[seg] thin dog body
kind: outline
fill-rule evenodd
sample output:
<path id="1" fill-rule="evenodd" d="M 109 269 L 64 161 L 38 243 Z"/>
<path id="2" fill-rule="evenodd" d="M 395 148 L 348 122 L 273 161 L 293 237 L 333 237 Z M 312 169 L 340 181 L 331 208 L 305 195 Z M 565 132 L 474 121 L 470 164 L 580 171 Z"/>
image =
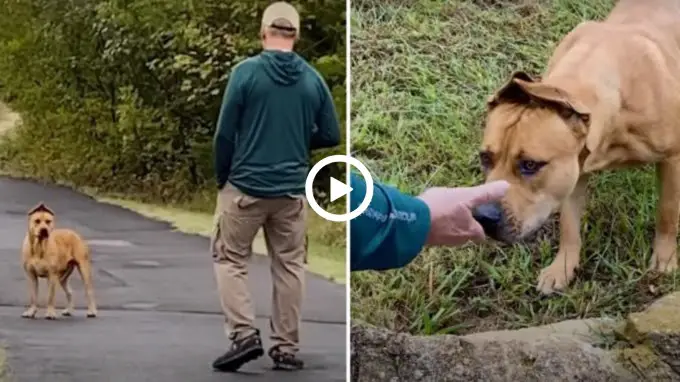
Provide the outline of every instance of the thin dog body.
<path id="1" fill-rule="evenodd" d="M 512 184 L 507 195 L 501 202 L 478 207 L 474 214 L 491 237 L 504 242 L 514 242 L 535 233 L 554 212 L 560 211 L 560 241 L 556 258 L 539 274 L 537 289 L 546 295 L 567 288 L 578 266 L 581 248 L 580 225 L 586 201 L 588 177 L 599 170 L 621 168 L 651 163 L 656 165 L 659 188 L 655 234 L 650 269 L 667 273 L 677 269 L 676 241 L 680 211 L 680 0 L 621 0 L 604 20 L 583 22 L 566 35 L 553 52 L 542 78 L 536 78 L 519 71 L 488 100 L 487 117 L 480 157 L 487 181 L 503 179 Z"/>
<path id="2" fill-rule="evenodd" d="M 68 281 L 74 269 L 78 270 L 82 278 L 88 305 L 87 317 L 96 317 L 97 313 L 92 281 L 90 252 L 88 246 L 76 232 L 68 229 L 54 229 L 55 213 L 42 203 L 28 211 L 28 230 L 22 246 L 22 262 L 29 286 L 30 292 L 30 303 L 28 308 L 21 316 L 27 318 L 34 318 L 37 312 L 39 278 L 47 279 L 48 288 L 45 318 L 50 319 L 56 319 L 55 298 L 57 285 L 61 286 L 66 296 L 67 304 L 62 313 L 63 317 L 73 315 L 74 306 L 72 292 Z"/>

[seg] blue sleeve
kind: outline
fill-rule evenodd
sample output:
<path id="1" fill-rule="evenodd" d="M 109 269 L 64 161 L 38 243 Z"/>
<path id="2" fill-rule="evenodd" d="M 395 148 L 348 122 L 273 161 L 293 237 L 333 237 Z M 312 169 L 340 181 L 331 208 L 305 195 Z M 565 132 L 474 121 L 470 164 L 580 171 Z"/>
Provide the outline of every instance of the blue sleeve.
<path id="1" fill-rule="evenodd" d="M 374 182 L 374 194 L 368 207 L 360 216 L 350 221 L 351 271 L 370 270 L 384 270 L 404 267 L 412 261 L 420 252 L 425 244 L 430 228 L 430 214 L 429 209 L 423 201 L 417 198 L 403 194 L 395 188 Z M 366 193 L 366 187 L 365 180 L 361 176 L 351 173 L 350 178 L 350 185 L 352 189 L 350 196 L 350 210 L 355 210 L 362 202 Z"/>
<path id="2" fill-rule="evenodd" d="M 242 78 L 242 74 L 235 68 L 229 77 L 223 98 L 214 139 L 213 143 L 214 161 L 214 169 L 218 185 L 222 186 L 227 182 L 231 167 L 235 145 L 235 136 L 240 122 L 243 100 L 241 88 Z"/>

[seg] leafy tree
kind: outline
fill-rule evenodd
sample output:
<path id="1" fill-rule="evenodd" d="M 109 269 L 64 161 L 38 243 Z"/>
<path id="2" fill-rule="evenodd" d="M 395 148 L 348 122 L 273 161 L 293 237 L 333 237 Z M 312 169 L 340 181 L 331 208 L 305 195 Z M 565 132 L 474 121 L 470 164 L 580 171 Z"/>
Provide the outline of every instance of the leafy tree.
<path id="1" fill-rule="evenodd" d="M 24 123 L 1 143 L 0 158 L 11 169 L 35 177 L 126 193 L 165 202 L 189 201 L 202 191 L 213 189 L 212 140 L 222 94 L 231 66 L 259 50 L 259 17 L 270 1 L 160 0 L 0 0 L 0 95 L 22 114 Z M 303 26 L 298 51 L 320 71 L 331 88 L 343 125 L 345 113 L 345 1 L 310 0 L 294 3 L 300 11 Z M 326 155 L 344 152 L 344 140 L 341 146 L 314 155 L 315 161 Z"/>

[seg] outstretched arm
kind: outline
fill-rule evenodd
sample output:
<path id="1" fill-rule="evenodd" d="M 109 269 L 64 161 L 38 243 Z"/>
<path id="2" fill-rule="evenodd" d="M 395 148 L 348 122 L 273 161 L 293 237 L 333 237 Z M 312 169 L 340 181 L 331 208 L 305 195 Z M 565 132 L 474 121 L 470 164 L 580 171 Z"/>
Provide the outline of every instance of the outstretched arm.
<path id="1" fill-rule="evenodd" d="M 408 264 L 419 254 L 426 242 L 430 228 L 430 212 L 428 207 L 422 200 L 404 194 L 395 188 L 374 182 L 374 192 L 370 205 L 366 211 L 350 222 L 351 271 L 366 270 L 385 270 L 403 267 Z M 351 173 L 350 184 L 353 190 L 350 195 L 351 210 L 356 209 L 362 202 L 366 193 L 366 185 L 364 180 L 361 176 Z"/>

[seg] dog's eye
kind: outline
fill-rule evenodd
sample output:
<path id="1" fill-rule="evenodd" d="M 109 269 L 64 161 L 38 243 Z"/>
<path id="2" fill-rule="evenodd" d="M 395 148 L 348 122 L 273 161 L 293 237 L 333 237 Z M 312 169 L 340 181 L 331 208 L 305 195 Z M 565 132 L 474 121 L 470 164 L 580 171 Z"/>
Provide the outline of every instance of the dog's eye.
<path id="1" fill-rule="evenodd" d="M 51 220 L 45 220 L 45 224 L 49 225 L 50 223 L 51 225 Z"/>
<path id="2" fill-rule="evenodd" d="M 479 159 L 482 167 L 485 169 L 492 167 L 493 163 L 491 154 L 487 152 L 480 152 L 479 155 Z"/>
<path id="3" fill-rule="evenodd" d="M 36 219 L 35 222 L 35 224 L 40 224 L 41 222 L 41 220 L 40 219 Z"/>
<path id="4" fill-rule="evenodd" d="M 520 160 L 518 164 L 519 170 L 521 174 L 525 176 L 529 176 L 533 175 L 538 172 L 541 168 L 547 164 L 547 162 L 530 160 Z"/>

